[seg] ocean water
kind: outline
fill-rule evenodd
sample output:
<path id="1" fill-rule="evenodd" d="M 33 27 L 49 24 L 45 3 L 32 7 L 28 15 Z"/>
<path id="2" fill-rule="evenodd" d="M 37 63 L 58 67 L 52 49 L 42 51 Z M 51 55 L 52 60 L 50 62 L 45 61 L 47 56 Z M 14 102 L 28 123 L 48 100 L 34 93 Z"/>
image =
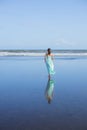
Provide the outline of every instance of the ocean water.
<path id="1" fill-rule="evenodd" d="M 43 50 L 40 49 L 36 50 L 0 50 L 0 56 L 44 56 L 44 55 L 46 52 L 46 50 Z M 58 50 L 56 49 L 51 51 L 54 53 L 55 56 L 61 57 L 59 58 L 66 57 L 77 57 L 75 56 L 80 57 L 86 57 L 87 59 L 87 50 Z"/>
<path id="2" fill-rule="evenodd" d="M 46 67 L 44 62 L 43 57 L 19 57 L 13 56 L 15 57 L 0 57 L 0 130 L 87 130 L 87 58 L 81 58 L 83 57 L 77 58 L 60 58 L 56 57 L 54 62 L 56 74 L 52 77 L 50 81 L 48 80 L 48 76 Z M 51 97 L 50 103 L 48 100 L 48 95 L 52 96 Z"/>

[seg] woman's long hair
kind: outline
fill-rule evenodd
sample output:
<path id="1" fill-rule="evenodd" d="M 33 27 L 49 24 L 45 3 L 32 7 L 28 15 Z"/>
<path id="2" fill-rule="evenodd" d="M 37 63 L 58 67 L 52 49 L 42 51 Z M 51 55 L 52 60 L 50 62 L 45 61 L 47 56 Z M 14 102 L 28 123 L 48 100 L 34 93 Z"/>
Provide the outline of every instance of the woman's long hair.
<path id="1" fill-rule="evenodd" d="M 47 51 L 48 53 L 49 56 L 51 53 L 51 49 L 49 47 Z"/>

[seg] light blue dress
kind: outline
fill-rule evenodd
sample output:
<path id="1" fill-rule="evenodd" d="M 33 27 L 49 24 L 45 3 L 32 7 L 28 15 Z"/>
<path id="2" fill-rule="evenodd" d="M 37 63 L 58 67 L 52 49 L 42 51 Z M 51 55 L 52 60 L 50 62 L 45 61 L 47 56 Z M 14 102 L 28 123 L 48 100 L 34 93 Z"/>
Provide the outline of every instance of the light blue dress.
<path id="1" fill-rule="evenodd" d="M 47 55 L 46 58 L 46 64 L 48 72 L 48 74 L 52 75 L 55 74 L 53 61 L 51 56 L 49 55 Z"/>

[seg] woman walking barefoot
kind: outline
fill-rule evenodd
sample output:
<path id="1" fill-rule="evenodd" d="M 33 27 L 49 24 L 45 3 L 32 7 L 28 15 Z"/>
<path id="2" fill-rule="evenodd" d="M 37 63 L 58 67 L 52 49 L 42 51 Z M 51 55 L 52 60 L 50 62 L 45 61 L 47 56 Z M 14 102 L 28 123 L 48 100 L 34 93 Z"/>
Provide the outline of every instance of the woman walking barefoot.
<path id="1" fill-rule="evenodd" d="M 48 72 L 48 77 L 50 80 L 51 76 L 51 75 L 55 74 L 54 67 L 53 58 L 53 54 L 51 53 L 51 49 L 49 47 L 47 50 L 47 53 L 46 53 L 44 58 Z"/>

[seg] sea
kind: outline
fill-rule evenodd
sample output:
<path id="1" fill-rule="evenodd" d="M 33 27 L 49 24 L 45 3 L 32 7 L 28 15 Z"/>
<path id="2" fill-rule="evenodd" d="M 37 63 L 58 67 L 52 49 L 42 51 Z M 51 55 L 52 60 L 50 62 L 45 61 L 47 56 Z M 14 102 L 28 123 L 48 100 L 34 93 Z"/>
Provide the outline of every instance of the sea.
<path id="1" fill-rule="evenodd" d="M 54 74 L 49 81 L 48 76 L 48 75 L 46 66 L 44 61 L 44 57 L 43 57 L 46 52 L 45 50 L 1 50 L 0 53 L 0 130 L 87 130 L 87 50 L 53 50 L 54 55 L 54 59 L 55 75 Z"/>
<path id="2" fill-rule="evenodd" d="M 44 56 L 44 55 L 46 52 L 46 50 L 42 50 L 41 49 L 37 50 L 0 50 L 0 56 Z M 75 56 L 79 56 L 77 57 L 82 56 L 87 56 L 87 50 L 52 50 L 52 52 L 53 52 L 55 56 L 59 56 L 60 58 L 64 56 L 68 57 L 71 56 L 69 57 L 73 56 L 71 57 Z"/>

